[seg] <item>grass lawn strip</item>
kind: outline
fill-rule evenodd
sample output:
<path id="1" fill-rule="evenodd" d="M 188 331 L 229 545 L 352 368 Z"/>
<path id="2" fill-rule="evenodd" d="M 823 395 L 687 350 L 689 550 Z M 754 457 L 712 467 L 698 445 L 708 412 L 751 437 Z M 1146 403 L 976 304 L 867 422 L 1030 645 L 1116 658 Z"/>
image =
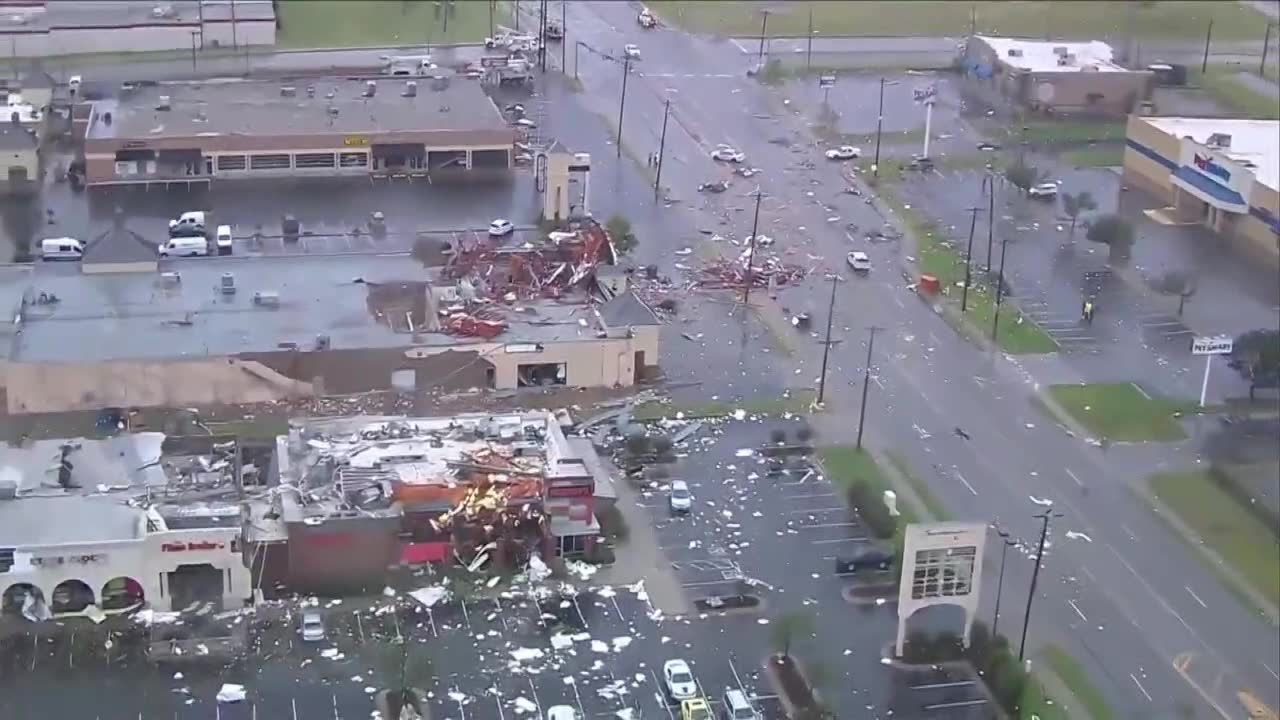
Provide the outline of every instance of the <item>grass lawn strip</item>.
<path id="1" fill-rule="evenodd" d="M 1040 654 L 1045 663 L 1082 705 L 1092 720 L 1112 720 L 1114 716 L 1103 695 L 1090 680 L 1087 673 L 1081 664 L 1059 646 L 1049 645 L 1042 649 Z"/>
<path id="2" fill-rule="evenodd" d="M 1123 165 L 1124 146 L 1117 144 L 1113 145 L 1107 144 L 1066 151 L 1059 156 L 1059 160 L 1064 163 L 1076 168 L 1095 167 L 1119 167 Z"/>
<path id="3" fill-rule="evenodd" d="M 886 455 L 889 462 L 910 486 L 935 521 L 944 521 L 949 520 L 950 516 L 945 507 L 924 481 L 912 471 L 905 457 L 900 453 L 893 451 L 887 451 Z"/>
<path id="4" fill-rule="evenodd" d="M 1210 65 L 1207 73 L 1200 73 L 1198 68 L 1193 69 L 1188 80 L 1189 84 L 1198 85 L 1211 97 L 1234 114 L 1247 118 L 1280 120 L 1280 101 L 1274 98 L 1256 91 L 1236 76 L 1242 72 L 1256 72 L 1256 68 L 1248 68 Z"/>
<path id="5" fill-rule="evenodd" d="M 852 446 L 841 445 L 818 448 L 817 453 L 828 479 L 842 498 L 846 497 L 850 486 L 857 480 L 864 480 L 881 495 L 886 490 L 894 490 L 893 486 L 881 470 L 871 454 L 863 450 L 859 450 Z M 898 502 L 899 526 L 919 521 L 915 512 L 907 503 Z"/>
<path id="6" fill-rule="evenodd" d="M 436 16 L 437 8 L 443 3 L 391 0 L 279 0 L 277 11 L 280 23 L 276 46 L 283 48 L 358 47 L 393 45 L 477 43 L 490 34 L 489 2 L 455 2 L 454 13 L 449 16 L 446 29 L 443 14 Z M 498 3 L 493 17 L 495 25 L 510 25 L 510 3 Z"/>
<path id="7" fill-rule="evenodd" d="M 1151 492 L 1212 550 L 1273 605 L 1280 605 L 1280 542 L 1266 526 L 1214 483 L 1205 471 L 1154 474 L 1148 481 Z"/>
<path id="8" fill-rule="evenodd" d="M 1260 40 L 1266 17 L 1243 4 L 1208 0 L 1165 1 L 1142 5 L 1131 19 L 1124 3 L 1094 3 L 1083 13 L 1078 2 L 1059 0 L 1036 2 L 985 1 L 972 3 L 934 0 L 915 0 L 911 2 L 716 2 L 708 0 L 652 0 L 646 5 L 664 21 L 696 31 L 740 37 L 758 37 L 761 31 L 761 9 L 769 8 L 767 35 L 778 37 L 806 37 L 809 31 L 809 13 L 812 9 L 813 29 L 823 37 L 856 36 L 901 36 L 928 37 L 969 35 L 972 19 L 977 34 L 1036 37 L 1068 37 L 1092 40 L 1114 35 L 1118 28 L 1133 27 L 1138 39 L 1202 39 L 1212 16 L 1214 40 Z"/>
<path id="9" fill-rule="evenodd" d="M 1173 441 L 1185 439 L 1186 434 L 1174 414 L 1193 412 L 1197 409 L 1189 403 L 1146 394 L 1133 383 L 1100 383 L 1081 385 L 1054 385 L 1049 388 L 1049 395 L 1079 423 L 1097 437 L 1116 442 Z"/>

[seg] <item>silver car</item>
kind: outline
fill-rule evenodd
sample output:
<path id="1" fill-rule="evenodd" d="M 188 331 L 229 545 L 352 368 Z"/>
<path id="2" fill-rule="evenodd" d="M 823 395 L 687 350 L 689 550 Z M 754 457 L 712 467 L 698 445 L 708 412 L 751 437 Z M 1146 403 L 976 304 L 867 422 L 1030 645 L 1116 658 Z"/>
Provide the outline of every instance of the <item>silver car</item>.
<path id="1" fill-rule="evenodd" d="M 311 610 L 303 613 L 300 625 L 300 634 L 303 640 L 307 642 L 316 642 L 323 641 L 326 636 L 326 632 L 321 613 L 317 611 Z"/>

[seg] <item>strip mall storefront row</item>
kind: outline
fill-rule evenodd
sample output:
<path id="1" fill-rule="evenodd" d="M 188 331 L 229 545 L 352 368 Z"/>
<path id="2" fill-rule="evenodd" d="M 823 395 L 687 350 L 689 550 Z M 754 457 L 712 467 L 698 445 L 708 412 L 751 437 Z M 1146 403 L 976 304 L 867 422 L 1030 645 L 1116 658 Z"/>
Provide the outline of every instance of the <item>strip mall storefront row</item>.
<path id="1" fill-rule="evenodd" d="M 108 612 L 131 609 L 141 604 L 163 611 L 177 611 L 198 603 L 210 603 L 215 610 L 238 608 L 251 598 L 250 577 L 240 549 L 240 527 L 165 531 L 130 540 L 15 549 L 9 571 L 0 573 L 4 613 L 22 614 L 34 619 L 95 613 L 93 607 Z"/>

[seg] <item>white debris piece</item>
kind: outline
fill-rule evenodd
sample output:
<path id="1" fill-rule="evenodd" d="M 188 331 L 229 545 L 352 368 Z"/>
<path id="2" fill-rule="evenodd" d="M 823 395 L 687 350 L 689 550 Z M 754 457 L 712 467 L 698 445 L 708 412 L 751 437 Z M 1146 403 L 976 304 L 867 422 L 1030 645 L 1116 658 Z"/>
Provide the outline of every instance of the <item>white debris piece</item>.
<path id="1" fill-rule="evenodd" d="M 560 633 L 556 633 L 550 637 L 550 643 L 553 649 L 558 650 L 565 650 L 573 646 L 573 640 L 570 636 Z"/>
<path id="2" fill-rule="evenodd" d="M 538 709 L 537 705 L 532 701 L 522 696 L 520 696 L 515 699 L 515 707 L 517 714 L 532 713 L 536 713 Z"/>
<path id="3" fill-rule="evenodd" d="M 537 660 L 543 657 L 543 653 L 542 649 L 522 647 L 510 652 L 511 656 L 516 660 L 520 662 L 525 662 Z"/>
<path id="4" fill-rule="evenodd" d="M 1042 499 L 1032 495 L 1028 498 L 1035 504 L 1043 506 L 1052 506 L 1054 502 L 1050 499 Z"/>
<path id="5" fill-rule="evenodd" d="M 752 457 L 755 453 L 754 449 L 750 448 L 742 448 L 735 451 L 735 457 Z"/>
<path id="6" fill-rule="evenodd" d="M 1069 539 L 1082 539 L 1088 542 L 1092 543 L 1092 538 L 1088 534 L 1080 532 L 1074 531 L 1066 531 L 1065 536 Z"/>
<path id="7" fill-rule="evenodd" d="M 588 581 L 598 570 L 597 566 L 580 561 L 574 560 L 569 560 L 564 562 L 565 570 L 575 577 L 582 581 Z"/>
<path id="8" fill-rule="evenodd" d="M 247 695 L 243 685 L 227 683 L 222 685 L 216 696 L 217 703 L 234 703 L 243 701 Z"/>
<path id="9" fill-rule="evenodd" d="M 530 558 L 527 574 L 530 582 L 536 583 L 541 582 L 550 576 L 551 572 L 543 560 L 538 555 L 534 554 Z"/>
<path id="10" fill-rule="evenodd" d="M 633 639 L 629 636 L 613 637 L 612 644 L 613 650 L 615 653 L 620 652 L 628 646 L 630 645 Z"/>
<path id="11" fill-rule="evenodd" d="M 601 653 L 605 653 L 609 652 L 609 646 L 605 642 L 598 640 L 591 640 L 591 648 L 593 652 Z"/>
<path id="12" fill-rule="evenodd" d="M 501 575 L 495 575 L 486 583 L 486 587 L 491 589 L 497 585 L 501 580 Z"/>
<path id="13" fill-rule="evenodd" d="M 616 596 L 616 592 L 613 587 L 609 586 L 604 586 L 596 591 L 597 595 L 602 598 L 612 598 Z"/>
<path id="14" fill-rule="evenodd" d="M 408 592 L 409 596 L 420 603 L 427 608 L 431 608 L 443 601 L 448 601 L 450 594 L 448 589 L 442 586 L 429 586 Z"/>
<path id="15" fill-rule="evenodd" d="M 742 409 L 736 409 L 733 413 L 734 420 L 741 421 L 746 418 L 746 411 Z"/>
<path id="16" fill-rule="evenodd" d="M 386 597 L 392 598 L 396 597 L 397 593 L 396 590 L 388 586 L 385 586 L 382 594 Z"/>

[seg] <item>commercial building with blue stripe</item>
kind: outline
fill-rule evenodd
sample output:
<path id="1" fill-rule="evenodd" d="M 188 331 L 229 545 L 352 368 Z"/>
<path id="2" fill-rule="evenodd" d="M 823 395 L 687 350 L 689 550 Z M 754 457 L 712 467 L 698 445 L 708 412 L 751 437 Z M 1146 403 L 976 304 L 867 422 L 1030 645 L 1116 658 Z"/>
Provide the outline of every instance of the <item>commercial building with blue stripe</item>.
<path id="1" fill-rule="evenodd" d="M 1134 115 L 1128 121 L 1124 168 L 1125 184 L 1142 188 L 1167 199 L 1174 218 L 1185 223 L 1200 223 L 1250 254 L 1274 262 L 1280 262 L 1280 122 L 1268 120 L 1206 118 L 1150 117 Z"/>

